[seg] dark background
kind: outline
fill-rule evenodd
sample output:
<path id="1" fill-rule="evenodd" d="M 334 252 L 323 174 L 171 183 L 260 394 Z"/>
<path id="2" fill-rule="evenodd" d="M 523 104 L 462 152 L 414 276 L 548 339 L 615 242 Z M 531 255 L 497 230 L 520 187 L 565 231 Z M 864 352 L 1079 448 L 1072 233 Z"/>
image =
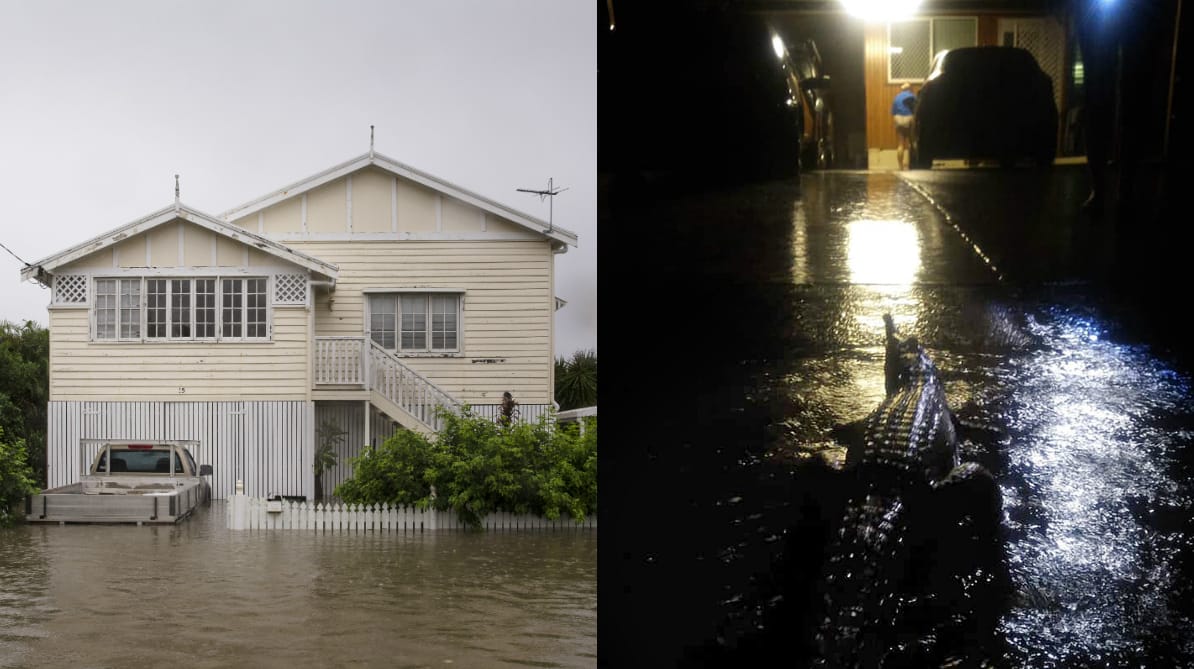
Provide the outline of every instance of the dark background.
<path id="1" fill-rule="evenodd" d="M 741 296 L 737 289 L 750 278 L 724 271 L 706 249 L 719 247 L 732 254 L 768 253 L 767 236 L 781 221 L 723 231 L 714 239 L 692 239 L 690 222 L 665 205 L 686 191 L 713 191 L 746 181 L 793 177 L 791 165 L 769 164 L 770 173 L 732 174 L 717 152 L 658 152 L 651 147 L 696 144 L 700 138 L 714 138 L 724 111 L 683 93 L 695 70 L 716 67 L 718 33 L 692 17 L 707 9 L 735 16 L 764 7 L 764 2 L 614 3 L 617 20 L 650 36 L 651 45 L 624 59 L 610 46 L 606 1 L 598 0 L 598 220 L 603 235 L 598 274 L 603 319 L 599 329 L 604 354 L 602 444 L 600 453 L 599 666 L 654 666 L 683 649 L 653 647 L 653 639 L 675 639 L 678 630 L 712 626 L 718 610 L 674 610 L 674 615 L 643 616 L 638 602 L 652 601 L 651 611 L 669 611 L 668 601 L 681 601 L 680 588 L 710 588 L 701 569 L 650 584 L 626 576 L 654 558 L 639 551 L 643 539 L 706 531 L 717 512 L 676 494 L 702 484 L 721 486 L 719 460 L 701 455 L 733 447 L 736 414 L 729 410 L 734 389 L 725 385 L 742 361 L 779 355 L 772 333 L 790 330 L 789 315 L 775 308 L 783 296 Z M 1159 186 L 1146 190 L 1155 219 L 1120 221 L 1126 235 L 1153 240 L 1141 246 L 1141 260 L 1173 268 L 1144 284 L 1127 282 L 1143 302 L 1156 301 L 1159 310 L 1169 310 L 1171 330 L 1180 333 L 1187 309 L 1172 302 L 1186 290 L 1191 217 L 1179 195 L 1189 182 L 1188 106 L 1189 20 L 1183 19 L 1169 140 L 1161 159 L 1150 155 L 1140 171 Z M 799 3 L 824 9 L 823 14 L 779 16 L 791 40 L 815 38 L 828 71 L 844 91 L 862 88 L 861 39 L 824 39 L 819 32 L 841 23 L 833 2 Z M 838 97 L 837 142 L 842 159 L 863 121 L 862 102 L 846 94 Z M 1151 39 L 1172 42 L 1172 25 L 1158 25 Z M 1164 115 L 1154 95 L 1143 115 Z"/>

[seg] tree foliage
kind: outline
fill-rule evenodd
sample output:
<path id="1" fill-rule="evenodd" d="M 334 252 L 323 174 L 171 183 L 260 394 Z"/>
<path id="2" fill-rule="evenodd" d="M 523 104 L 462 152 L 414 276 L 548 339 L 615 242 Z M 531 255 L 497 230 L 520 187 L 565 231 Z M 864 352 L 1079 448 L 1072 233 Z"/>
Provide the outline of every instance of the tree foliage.
<path id="1" fill-rule="evenodd" d="M 592 349 L 577 351 L 569 358 L 557 357 L 555 364 L 555 399 L 561 411 L 566 410 L 597 405 L 597 355 Z"/>
<path id="2" fill-rule="evenodd" d="M 21 503 L 27 495 L 35 493 L 37 490 L 32 469 L 26 461 L 26 448 L 22 439 L 10 440 L 6 438 L 2 428 L 0 428 L 0 526 L 10 526 L 20 515 Z"/>
<path id="3" fill-rule="evenodd" d="M 336 495 L 346 502 L 358 504 L 383 503 L 454 510 L 465 524 L 477 526 L 485 514 L 498 510 L 539 515 L 554 519 L 565 512 L 578 521 L 597 510 L 596 460 L 597 438 L 596 420 L 589 422 L 583 436 L 576 425 L 556 427 L 553 415 L 544 415 L 535 423 L 520 422 L 508 426 L 466 412 L 462 415 L 443 413 L 444 424 L 433 440 L 405 429 L 377 448 L 370 448 L 353 461 L 354 476 L 336 488 Z"/>
<path id="4" fill-rule="evenodd" d="M 7 437 L 10 448 L 20 448 L 25 455 L 24 460 L 32 468 L 34 484 L 44 486 L 46 481 L 46 443 L 49 339 L 48 330 L 30 321 L 20 325 L 5 321 L 0 323 L 0 428 Z"/>

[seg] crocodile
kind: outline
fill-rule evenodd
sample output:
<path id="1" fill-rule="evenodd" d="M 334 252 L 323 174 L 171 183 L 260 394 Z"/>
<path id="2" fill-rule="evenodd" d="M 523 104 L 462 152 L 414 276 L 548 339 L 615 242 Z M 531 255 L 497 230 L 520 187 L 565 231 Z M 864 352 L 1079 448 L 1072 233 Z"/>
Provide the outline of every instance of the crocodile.
<path id="1" fill-rule="evenodd" d="M 980 464 L 961 461 L 958 437 L 960 426 L 949 407 L 936 367 L 915 337 L 899 338 L 891 314 L 885 314 L 885 399 L 864 421 L 863 438 L 848 450 L 845 469 L 855 478 L 841 518 L 840 528 L 829 544 L 823 580 L 825 615 L 815 634 L 816 667 L 864 667 L 925 666 L 933 651 L 924 649 L 935 637 L 923 629 L 927 601 L 937 608 L 948 598 L 927 594 L 951 576 L 931 573 L 947 569 L 941 543 L 956 540 L 961 533 L 990 532 L 999 525 L 999 491 L 990 474 Z"/>

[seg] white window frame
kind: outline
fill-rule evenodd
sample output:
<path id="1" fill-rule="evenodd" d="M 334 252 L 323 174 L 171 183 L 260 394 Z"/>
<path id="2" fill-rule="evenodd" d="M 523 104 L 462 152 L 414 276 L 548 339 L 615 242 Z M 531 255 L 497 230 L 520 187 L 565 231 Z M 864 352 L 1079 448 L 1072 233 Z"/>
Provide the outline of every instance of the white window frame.
<path id="1" fill-rule="evenodd" d="M 457 289 L 368 289 L 364 291 L 364 334 L 367 339 L 373 340 L 372 323 L 373 314 L 372 309 L 373 298 L 390 296 L 395 299 L 394 347 L 385 349 L 398 356 L 415 357 L 426 357 L 459 356 L 463 355 L 465 291 Z M 402 347 L 402 325 L 401 321 L 403 296 L 420 296 L 426 298 L 425 327 L 426 346 L 420 348 Z M 433 298 L 447 296 L 456 297 L 456 347 L 433 348 L 433 316 L 432 312 Z"/>
<path id="2" fill-rule="evenodd" d="M 93 340 L 102 342 L 141 341 L 145 331 L 144 323 L 145 303 L 144 282 L 137 278 L 104 276 L 93 279 L 92 291 L 93 299 L 89 309 L 90 314 L 89 318 Z M 124 308 L 122 304 L 122 286 L 123 282 L 136 282 L 140 290 L 139 297 L 138 337 L 123 337 L 123 331 L 126 324 L 123 316 Z M 111 308 L 113 315 L 113 337 L 99 337 L 99 306 L 98 302 L 100 295 L 99 285 L 100 281 L 113 281 L 115 290 L 113 294 L 114 302 Z"/>
<path id="3" fill-rule="evenodd" d="M 92 292 L 97 298 L 89 304 L 91 341 L 99 343 L 124 342 L 158 343 L 171 342 L 272 342 L 273 303 L 271 297 L 272 275 L 261 274 L 229 275 L 189 275 L 157 274 L 146 276 L 99 275 L 92 277 Z M 122 281 L 137 282 L 140 292 L 139 319 L 139 337 L 121 337 L 120 288 Z M 241 280 L 241 336 L 223 336 L 223 302 L 224 292 L 223 283 L 225 279 Z M 98 322 L 98 286 L 100 281 L 114 281 L 116 286 L 116 338 L 103 338 L 99 336 Z M 147 283 L 152 280 L 165 281 L 165 337 L 150 337 L 148 330 L 149 299 Z M 209 337 L 199 337 L 197 281 L 210 280 L 214 282 L 213 303 L 214 333 Z M 189 285 L 189 300 L 188 308 L 190 336 L 174 336 L 173 302 L 175 281 L 187 281 Z M 245 297 L 248 283 L 253 280 L 265 281 L 258 308 L 265 310 L 264 335 L 248 337 L 249 300 Z"/>
<path id="4" fill-rule="evenodd" d="M 927 28 L 929 44 L 928 55 L 928 60 L 926 64 L 926 70 L 931 69 L 933 57 L 938 50 L 934 42 L 934 22 L 940 20 L 970 20 L 974 25 L 975 43 L 969 46 L 978 46 L 978 17 L 966 16 L 931 16 L 929 17 L 919 17 L 894 23 L 924 22 Z M 888 22 L 886 26 L 887 33 L 886 38 L 887 49 L 886 58 L 886 67 L 887 83 L 891 84 L 910 83 L 923 83 L 926 78 L 893 78 L 892 73 L 891 53 L 892 43 L 892 22 Z"/>

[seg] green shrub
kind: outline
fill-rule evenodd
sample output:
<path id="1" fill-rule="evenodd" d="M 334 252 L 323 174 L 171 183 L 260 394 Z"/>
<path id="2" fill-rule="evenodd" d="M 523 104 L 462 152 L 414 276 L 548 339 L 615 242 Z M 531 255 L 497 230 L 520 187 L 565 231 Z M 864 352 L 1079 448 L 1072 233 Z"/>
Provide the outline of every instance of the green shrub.
<path id="1" fill-rule="evenodd" d="M 378 448 L 367 448 L 359 457 L 352 459 L 354 475 L 335 487 L 335 495 L 345 502 L 352 504 L 382 504 L 427 507 L 431 487 L 425 480 L 424 473 L 430 464 L 431 444 L 422 434 L 402 429 Z"/>
<path id="2" fill-rule="evenodd" d="M 48 359 L 49 343 L 48 330 L 30 321 L 20 324 L 2 321 L 0 325 L 0 426 L 14 445 L 22 441 L 27 463 L 33 469 L 35 482 L 44 485 L 46 481 L 46 440 L 48 381 Z"/>
<path id="3" fill-rule="evenodd" d="M 380 447 L 368 450 L 353 461 L 354 476 L 337 487 L 336 494 L 346 502 L 358 504 L 385 503 L 454 510 L 466 525 L 478 526 L 483 516 L 496 510 L 541 515 L 554 520 L 566 512 L 578 521 L 596 512 L 596 421 L 580 436 L 575 425 L 555 429 L 553 414 L 545 415 L 536 422 L 505 426 L 466 411 L 463 415 L 443 413 L 444 425 L 432 440 L 413 432 L 402 430 Z"/>
<path id="4" fill-rule="evenodd" d="M 9 526 L 20 517 L 20 505 L 26 496 L 37 492 L 34 481 L 34 472 L 27 462 L 25 444 L 19 439 L 9 444 L 3 437 L 3 430 L 0 428 L 0 526 Z"/>

